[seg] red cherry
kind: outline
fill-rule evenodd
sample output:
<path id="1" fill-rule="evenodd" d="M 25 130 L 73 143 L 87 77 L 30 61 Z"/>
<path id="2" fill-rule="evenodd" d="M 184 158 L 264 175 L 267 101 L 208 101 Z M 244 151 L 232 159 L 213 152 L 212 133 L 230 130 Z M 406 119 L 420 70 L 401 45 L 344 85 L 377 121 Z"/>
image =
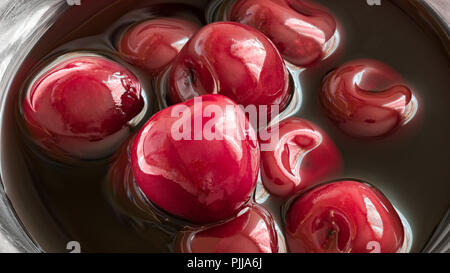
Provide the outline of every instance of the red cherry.
<path id="1" fill-rule="evenodd" d="M 200 27 L 196 24 L 186 20 L 174 18 L 160 18 L 153 19 L 139 23 L 131 27 L 121 38 L 118 45 L 118 51 L 131 63 L 138 66 L 152 74 L 159 72 L 174 60 L 183 46 Z"/>
<path id="2" fill-rule="evenodd" d="M 305 120 L 297 118 L 289 118 L 282 121 L 276 126 L 270 128 L 266 140 L 260 140 L 261 146 L 268 143 L 268 148 L 261 151 L 261 173 L 262 181 L 266 189 L 272 194 L 285 197 L 307 188 L 324 180 L 337 172 L 341 169 L 342 163 L 340 153 L 330 138 L 317 126 Z M 276 138 L 280 140 L 272 143 Z"/>
<path id="3" fill-rule="evenodd" d="M 337 28 L 336 20 L 326 8 L 316 3 L 305 0 L 241 0 L 234 3 L 229 10 L 228 16 L 230 20 L 242 23 L 256 28 L 271 39 L 285 59 L 297 66 L 307 66 L 321 60 L 329 54 L 327 44 L 335 35 Z"/>
<path id="4" fill-rule="evenodd" d="M 182 50 L 176 60 L 170 74 L 170 98 L 173 103 L 185 101 L 199 95 L 214 93 L 225 95 L 243 106 L 253 105 L 257 107 L 263 105 L 268 106 L 268 114 L 272 111 L 271 105 L 279 105 L 280 111 L 287 105 L 289 98 L 289 84 L 288 73 L 280 54 L 270 41 L 263 34 L 252 28 L 241 24 L 228 22 L 221 22 L 207 25 L 200 30 L 186 45 Z"/>
<path id="5" fill-rule="evenodd" d="M 401 252 L 404 240 L 404 229 L 400 218 L 393 206 L 379 191 L 372 187 L 356 181 L 341 181 L 320 186 L 309 191 L 299 197 L 288 210 L 286 218 L 286 238 L 290 252 L 303 253 L 307 252 L 320 253 L 328 252 L 337 253 L 345 252 L 360 253 L 372 253 L 376 252 L 387 253 Z"/>
<path id="6" fill-rule="evenodd" d="M 350 135 L 358 137 L 375 137 L 384 135 L 390 133 L 396 128 L 406 123 L 414 116 L 417 109 L 417 103 L 411 90 L 402 78 L 397 72 L 387 65 L 378 61 L 365 59 L 360 59 L 345 64 L 332 72 L 324 80 L 321 93 L 321 100 L 323 105 L 327 111 L 330 118 L 337 122 L 338 126 L 345 132 Z"/>
<path id="7" fill-rule="evenodd" d="M 240 215 L 227 222 L 198 230 L 190 232 L 183 232 L 177 239 L 175 244 L 176 252 L 191 253 L 276 253 L 280 251 L 278 236 L 272 215 L 265 209 L 259 205 L 251 204 L 242 211 Z"/>
<path id="8" fill-rule="evenodd" d="M 155 204 L 167 212 L 180 218 L 196 223 L 207 223 L 222 220 L 236 213 L 249 199 L 255 187 L 259 169 L 259 150 L 256 135 L 242 109 L 229 99 L 220 95 L 206 95 L 165 109 L 154 115 L 142 129 L 136 138 L 131 155 L 132 166 L 135 179 L 142 192 Z M 206 136 L 207 131 L 214 131 L 218 137 Z M 209 110 L 215 110 L 213 117 L 208 117 Z M 187 126 L 181 128 L 182 120 L 187 121 Z M 182 131 L 188 133 L 182 137 L 178 134 Z M 190 133 L 188 126 L 193 129 Z"/>
<path id="9" fill-rule="evenodd" d="M 35 80 L 26 94 L 22 108 L 24 120 L 34 141 L 46 150 L 51 156 L 60 157 L 60 156 L 85 159 L 97 159 L 111 154 L 129 134 L 129 121 L 136 117 L 143 109 L 144 101 L 141 95 L 141 85 L 135 75 L 119 64 L 103 57 L 91 55 L 93 56 L 79 56 L 66 59 L 53 65 Z"/>

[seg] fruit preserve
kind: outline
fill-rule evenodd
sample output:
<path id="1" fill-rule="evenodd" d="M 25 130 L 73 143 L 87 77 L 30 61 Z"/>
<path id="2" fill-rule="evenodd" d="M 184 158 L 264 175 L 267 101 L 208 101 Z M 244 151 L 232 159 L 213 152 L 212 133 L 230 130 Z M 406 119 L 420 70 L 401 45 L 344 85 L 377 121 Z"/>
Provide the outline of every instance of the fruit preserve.
<path id="1" fill-rule="evenodd" d="M 84 252 L 417 252 L 422 250 L 447 210 L 450 191 L 448 164 L 450 125 L 447 121 L 450 84 L 447 51 L 436 33 L 418 17 L 407 1 L 384 1 L 378 6 L 359 0 L 270 0 L 176 1 L 82 0 L 80 6 L 68 7 L 32 49 L 16 75 L 8 94 L 2 118 L 2 166 L 5 188 L 16 212 L 31 237 L 46 252 L 67 252 L 67 242 L 78 241 Z"/>

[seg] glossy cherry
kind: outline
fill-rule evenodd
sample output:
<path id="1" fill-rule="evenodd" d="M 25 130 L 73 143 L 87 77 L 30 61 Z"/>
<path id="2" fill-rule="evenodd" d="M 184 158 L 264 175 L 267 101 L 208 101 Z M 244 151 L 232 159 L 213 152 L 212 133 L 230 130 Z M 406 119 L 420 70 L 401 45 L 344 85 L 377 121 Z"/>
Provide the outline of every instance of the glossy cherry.
<path id="1" fill-rule="evenodd" d="M 260 205 L 252 204 L 242 210 L 238 216 L 224 223 L 194 231 L 180 233 L 175 243 L 175 251 L 186 253 L 276 253 L 280 251 L 278 236 L 273 218 L 269 212 Z"/>
<path id="2" fill-rule="evenodd" d="M 159 72 L 174 60 L 183 46 L 200 27 L 194 22 L 176 18 L 157 18 L 138 23 L 127 30 L 121 38 L 118 44 L 118 51 L 131 63 L 143 69 L 152 74 Z"/>
<path id="3" fill-rule="evenodd" d="M 354 181 L 341 181 L 319 186 L 305 193 L 296 199 L 289 209 L 286 216 L 286 237 L 288 245 L 290 251 L 300 253 L 322 253 L 326 252 L 339 253 L 392 253 L 402 251 L 404 239 L 404 229 L 400 218 L 392 204 L 376 189 L 366 184 Z"/>
<path id="4" fill-rule="evenodd" d="M 330 138 L 318 127 L 312 123 L 299 118 L 288 118 L 273 126 L 268 130 L 269 134 L 265 136 L 265 140 L 260 139 L 261 147 L 265 144 L 269 144 L 266 149 L 261 149 L 261 173 L 262 181 L 266 189 L 272 194 L 285 197 L 310 187 L 315 184 L 323 181 L 341 170 L 342 162 L 340 154 L 338 150 Z"/>
<path id="5" fill-rule="evenodd" d="M 205 95 L 165 109 L 153 116 L 137 135 L 131 154 L 132 168 L 137 184 L 148 199 L 167 212 L 178 217 L 194 223 L 207 223 L 222 220 L 235 214 L 249 199 L 255 187 L 259 169 L 259 149 L 255 132 L 251 126 L 243 111 L 232 100 L 220 95 Z M 210 136 L 208 132 L 214 132 L 215 136 Z"/>
<path id="6" fill-rule="evenodd" d="M 337 30 L 337 24 L 335 19 L 326 8 L 318 4 L 308 0 L 239 0 L 234 3 L 229 10 L 228 17 L 231 21 L 239 22 L 256 28 L 271 39 L 285 59 L 297 66 L 307 66 L 321 60 L 330 53 L 327 43 L 332 40 Z"/>
<path id="7" fill-rule="evenodd" d="M 273 110 L 272 105 L 279 105 L 280 111 L 287 105 L 290 95 L 288 73 L 281 57 L 274 45 L 260 32 L 248 26 L 231 22 L 221 22 L 207 25 L 194 35 L 182 50 L 174 63 L 170 75 L 170 100 L 174 103 L 181 102 L 203 94 L 216 93 L 227 96 L 243 106 L 253 105 L 257 107 L 262 106 L 268 106 L 268 114 Z"/>
<path id="8" fill-rule="evenodd" d="M 83 159 L 97 159 L 111 154 L 129 134 L 129 121 L 136 117 L 142 110 L 144 106 L 140 83 L 134 74 L 119 64 L 103 57 L 86 55 L 86 56 L 69 57 L 53 65 L 34 80 L 26 94 L 23 102 L 22 109 L 24 120 L 32 139 L 52 156 L 57 158 L 64 157 Z"/>
<path id="9" fill-rule="evenodd" d="M 329 74 L 325 79 L 322 86 L 321 97 L 321 101 L 329 116 L 333 120 L 338 124 L 339 128 L 350 135 L 358 137 L 374 137 L 386 135 L 398 127 L 405 124 L 414 117 L 417 109 L 417 102 L 411 89 L 398 73 L 393 69 L 387 65 L 378 61 L 367 59 L 361 59 L 346 63 Z"/>

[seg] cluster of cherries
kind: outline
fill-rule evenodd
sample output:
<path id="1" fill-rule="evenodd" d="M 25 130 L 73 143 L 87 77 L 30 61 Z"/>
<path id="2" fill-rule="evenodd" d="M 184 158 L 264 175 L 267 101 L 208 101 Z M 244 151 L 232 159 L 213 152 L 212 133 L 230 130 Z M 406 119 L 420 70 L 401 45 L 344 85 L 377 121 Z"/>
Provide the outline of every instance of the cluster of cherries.
<path id="1" fill-rule="evenodd" d="M 138 78 L 123 63 L 94 54 L 65 55 L 37 76 L 25 94 L 21 111 L 31 138 L 51 157 L 61 161 L 66 159 L 93 160 L 109 157 L 129 138 L 128 149 L 116 159 L 128 163 L 137 187 L 147 199 L 159 209 L 188 223 L 188 230 L 180 233 L 176 241 L 176 250 L 184 252 L 276 252 L 284 251 L 276 222 L 269 211 L 252 200 L 259 174 L 267 191 L 288 201 L 283 226 L 289 252 L 401 252 L 405 239 L 403 224 L 394 207 L 378 190 L 362 182 L 345 180 L 319 184 L 342 169 L 341 155 L 333 142 L 322 129 L 309 121 L 298 118 L 286 118 L 275 125 L 269 132 L 280 137 L 270 150 L 260 151 L 259 147 L 265 140 L 258 140 L 256 128 L 252 128 L 244 112 L 238 110 L 216 120 L 214 127 L 233 133 L 218 140 L 174 139 L 171 129 L 177 118 L 172 115 L 173 106 L 183 104 L 188 110 L 196 107 L 193 98 L 201 96 L 203 108 L 211 104 L 224 110 L 227 106 L 250 105 L 286 108 L 290 101 L 292 89 L 286 64 L 303 70 L 315 65 L 327 57 L 330 42 L 339 30 L 337 21 L 327 9 L 309 0 L 239 0 L 227 2 L 226 15 L 228 21 L 212 23 L 203 27 L 180 18 L 157 18 L 134 24 L 127 29 L 116 46 L 122 59 L 144 71 L 151 79 L 168 72 L 167 100 L 171 105 L 152 116 L 136 135 L 129 137 L 146 107 L 145 92 Z M 322 105 L 329 117 L 347 134 L 358 137 L 379 137 L 388 134 L 409 120 L 414 110 L 414 96 L 405 81 L 389 66 L 374 60 L 356 60 L 342 65 L 325 77 L 320 94 Z M 109 175 L 119 175 L 113 165 Z M 204 125 L 210 118 L 201 115 Z M 198 118 L 192 110 L 191 119 Z"/>

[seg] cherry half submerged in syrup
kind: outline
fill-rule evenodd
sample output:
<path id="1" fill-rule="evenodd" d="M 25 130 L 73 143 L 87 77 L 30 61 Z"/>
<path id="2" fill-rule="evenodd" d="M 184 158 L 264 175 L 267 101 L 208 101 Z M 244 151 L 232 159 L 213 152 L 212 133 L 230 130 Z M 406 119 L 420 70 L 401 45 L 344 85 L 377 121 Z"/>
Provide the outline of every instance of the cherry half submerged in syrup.
<path id="1" fill-rule="evenodd" d="M 142 110 L 144 106 L 144 100 L 141 93 L 141 84 L 134 74 L 119 64 L 104 57 L 98 56 L 75 56 L 57 63 L 44 72 L 34 81 L 26 94 L 22 106 L 23 118 L 33 141 L 43 148 L 49 156 L 57 158 L 96 159 L 111 155 L 114 151 L 129 134 L 129 121 L 136 117 Z"/>
<path id="2" fill-rule="evenodd" d="M 306 0 L 236 0 L 229 9 L 227 17 L 232 21 L 239 22 L 254 27 L 266 35 L 276 46 L 285 59 L 295 65 L 303 67 L 311 65 L 321 60 L 329 54 L 327 44 L 332 39 L 337 30 L 337 23 L 335 19 L 326 8 L 312 1 Z"/>
<path id="3" fill-rule="evenodd" d="M 129 28 L 125 33 L 120 40 L 118 46 L 118 50 L 127 61 L 145 70 L 152 75 L 160 72 L 175 59 L 179 52 L 191 37 L 200 27 L 191 21 L 174 18 L 157 18 L 138 23 Z"/>
<path id="4" fill-rule="evenodd" d="M 274 220 L 270 213 L 260 205 L 255 204 L 251 204 L 242 210 L 240 214 L 227 222 L 192 231 L 187 231 L 180 233 L 175 243 L 175 251 L 187 253 L 277 253 L 283 249 L 283 242 L 279 242 Z"/>
<path id="5" fill-rule="evenodd" d="M 376 189 L 363 183 L 354 181 L 339 181 L 316 187 L 298 197 L 289 208 L 286 217 L 286 239 L 290 251 L 302 253 L 322 253 L 326 252 L 339 253 L 393 253 L 402 251 L 405 237 L 403 224 L 395 209 L 389 201 Z"/>

